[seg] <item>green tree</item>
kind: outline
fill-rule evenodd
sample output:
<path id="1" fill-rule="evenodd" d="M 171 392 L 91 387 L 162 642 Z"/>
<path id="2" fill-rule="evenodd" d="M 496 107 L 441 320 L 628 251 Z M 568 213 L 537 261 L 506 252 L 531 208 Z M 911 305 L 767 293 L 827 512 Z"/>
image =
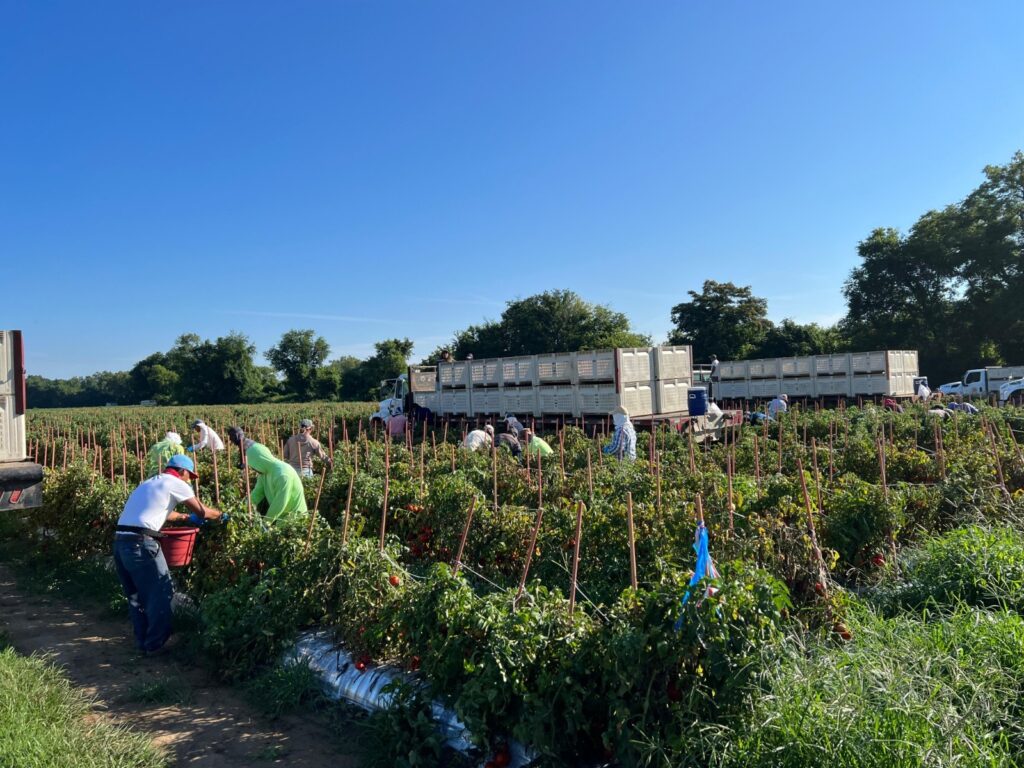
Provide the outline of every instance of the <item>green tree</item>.
<path id="1" fill-rule="evenodd" d="M 323 337 L 316 336 L 314 330 L 291 330 L 283 334 L 278 344 L 268 350 L 265 354 L 269 362 L 283 376 L 287 393 L 299 400 L 308 400 L 316 396 L 318 373 L 330 353 L 329 345 Z"/>
<path id="2" fill-rule="evenodd" d="M 650 337 L 633 331 L 626 316 L 605 306 L 588 302 L 570 290 L 553 290 L 525 298 L 509 301 L 499 320 L 471 326 L 456 333 L 448 348 L 456 359 L 460 359 L 471 353 L 477 358 L 537 354 L 617 347 L 646 346 L 651 343 Z M 426 359 L 435 362 L 440 356 L 441 347 Z"/>
<path id="3" fill-rule="evenodd" d="M 412 352 L 413 342 L 407 339 L 390 339 L 375 343 L 375 354 L 345 373 L 342 380 L 341 393 L 342 398 L 348 400 L 378 400 L 381 381 L 394 378 L 407 371 L 408 359 Z"/>
<path id="4" fill-rule="evenodd" d="M 751 357 L 762 358 L 832 354 L 846 349 L 846 340 L 837 326 L 824 327 L 815 323 L 801 324 L 787 318 L 780 323 L 771 325 L 759 347 L 751 353 Z"/>
<path id="5" fill-rule="evenodd" d="M 702 292 L 688 291 L 691 300 L 673 306 L 670 319 L 675 327 L 668 338 L 671 344 L 692 344 L 694 361 L 706 361 L 714 354 L 723 360 L 748 358 L 763 344 L 772 324 L 767 318 L 767 301 L 753 296 L 750 286 L 740 287 L 730 282 L 724 283 L 708 280 L 703 283 Z"/>
<path id="6" fill-rule="evenodd" d="M 156 352 L 140 361 L 129 371 L 133 393 L 132 402 L 151 399 L 162 405 L 170 404 L 174 402 L 179 382 L 178 374 L 170 367 L 171 363 L 165 353 Z"/>
<path id="7" fill-rule="evenodd" d="M 254 402 L 263 398 L 262 378 L 254 362 L 255 347 L 244 334 L 232 333 L 213 342 L 192 334 L 181 335 L 166 357 L 178 377 L 177 402 L 183 404 L 218 404 Z"/>

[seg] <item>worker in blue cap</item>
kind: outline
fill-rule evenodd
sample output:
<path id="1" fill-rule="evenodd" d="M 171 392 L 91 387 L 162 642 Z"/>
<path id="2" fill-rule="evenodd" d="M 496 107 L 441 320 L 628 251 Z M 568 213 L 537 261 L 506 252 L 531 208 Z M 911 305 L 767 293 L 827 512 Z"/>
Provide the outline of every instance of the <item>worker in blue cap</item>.
<path id="1" fill-rule="evenodd" d="M 144 481 L 131 493 L 117 522 L 114 546 L 114 561 L 117 573 L 128 601 L 137 649 L 148 655 L 161 651 L 172 632 L 171 620 L 173 588 L 167 564 L 158 540 L 164 536 L 160 529 L 168 522 L 189 523 L 199 527 L 209 520 L 227 518 L 219 510 L 203 505 L 195 495 L 189 480 L 197 477 L 192 459 L 182 454 L 170 456 L 162 473 Z M 174 511 L 181 504 L 188 512 Z"/>

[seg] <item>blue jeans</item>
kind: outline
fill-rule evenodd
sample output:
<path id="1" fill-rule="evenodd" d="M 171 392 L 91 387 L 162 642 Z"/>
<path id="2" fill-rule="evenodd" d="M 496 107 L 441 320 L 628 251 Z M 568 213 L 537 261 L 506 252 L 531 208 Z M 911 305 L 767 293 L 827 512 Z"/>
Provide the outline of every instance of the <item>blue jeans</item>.
<path id="1" fill-rule="evenodd" d="M 135 535 L 116 536 L 114 547 L 114 559 L 117 572 L 130 605 L 130 614 L 134 630 L 136 645 L 142 651 L 154 651 L 163 646 L 171 635 L 173 587 L 165 558 L 158 542 L 152 538 Z"/>

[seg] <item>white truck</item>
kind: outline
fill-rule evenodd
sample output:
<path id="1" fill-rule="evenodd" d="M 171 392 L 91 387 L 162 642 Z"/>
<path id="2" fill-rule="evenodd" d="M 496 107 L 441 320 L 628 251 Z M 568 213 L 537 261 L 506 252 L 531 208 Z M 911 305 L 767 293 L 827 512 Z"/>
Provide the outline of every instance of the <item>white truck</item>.
<path id="1" fill-rule="evenodd" d="M 915 395 L 918 383 L 927 380 L 919 374 L 917 350 L 879 351 L 719 362 L 718 381 L 712 382 L 712 394 L 716 400 L 766 400 L 785 393 L 792 398 L 826 399 L 882 396 L 896 398 L 907 398 Z"/>
<path id="2" fill-rule="evenodd" d="M 410 366 L 406 374 L 382 383 L 386 395 L 374 417 L 384 421 L 408 408 L 410 394 L 412 403 L 440 417 L 493 418 L 509 414 L 536 420 L 604 419 L 617 406 L 624 406 L 635 423 L 667 422 L 690 425 L 699 433 L 717 429 L 722 416 L 713 410 L 710 416 L 705 412 L 704 388 L 693 387 L 692 354 L 690 346 L 654 346 L 440 362 L 434 366 Z M 695 404 L 691 415 L 691 393 Z"/>
<path id="3" fill-rule="evenodd" d="M 974 397 L 987 398 L 994 394 L 998 394 L 1000 401 L 1004 403 L 1020 390 L 1020 382 L 1024 377 L 1024 366 L 990 366 L 982 368 L 971 369 L 965 372 L 960 381 L 944 384 L 939 387 L 939 391 L 946 395 L 958 395 L 969 398 Z M 1004 385 L 1013 385 L 1007 388 L 1005 395 L 1003 391 Z"/>
<path id="4" fill-rule="evenodd" d="M 26 442 L 26 378 L 23 333 L 16 331 L 0 331 L 0 511 L 36 507 L 42 504 L 43 467 L 28 460 Z"/>

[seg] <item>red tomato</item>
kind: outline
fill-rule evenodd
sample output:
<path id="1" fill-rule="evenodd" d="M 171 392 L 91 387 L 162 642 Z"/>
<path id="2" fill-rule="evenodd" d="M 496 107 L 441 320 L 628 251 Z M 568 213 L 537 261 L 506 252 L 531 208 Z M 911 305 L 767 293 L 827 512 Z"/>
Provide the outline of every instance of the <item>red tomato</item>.
<path id="1" fill-rule="evenodd" d="M 394 587 L 398 587 L 401 583 L 400 579 L 397 575 L 393 574 L 389 576 L 389 581 L 390 585 Z"/>
<path id="2" fill-rule="evenodd" d="M 511 760 L 510 754 L 507 748 L 503 748 L 494 755 L 494 764 L 499 768 L 504 768 L 510 764 Z"/>

